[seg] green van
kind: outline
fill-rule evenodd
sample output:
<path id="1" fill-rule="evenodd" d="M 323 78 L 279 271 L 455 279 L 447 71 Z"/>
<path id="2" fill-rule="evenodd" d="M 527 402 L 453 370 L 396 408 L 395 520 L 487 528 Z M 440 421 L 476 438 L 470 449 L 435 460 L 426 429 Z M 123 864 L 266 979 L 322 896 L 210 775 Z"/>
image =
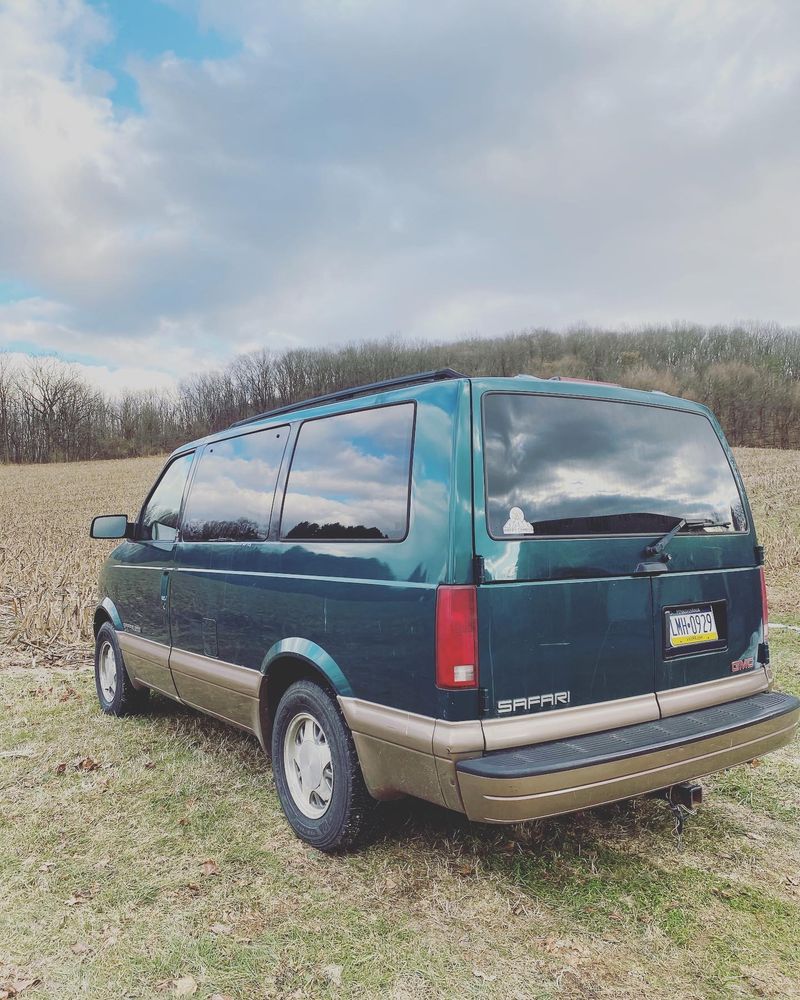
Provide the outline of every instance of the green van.
<path id="1" fill-rule="evenodd" d="M 249 731 L 270 751 L 279 800 L 296 835 L 324 851 L 352 847 L 365 834 L 374 801 L 414 795 L 487 823 L 509 823 L 559 814 L 646 793 L 682 789 L 689 780 L 746 761 L 790 742 L 799 723 L 800 701 L 771 690 L 763 561 L 743 484 L 723 434 L 707 408 L 684 399 L 612 385 L 563 379 L 467 377 L 447 369 L 355 388 L 272 410 L 174 451 L 133 524 L 123 514 L 94 518 L 92 537 L 122 539 L 105 564 L 95 618 L 97 691 L 102 711 L 119 716 L 143 708 L 151 689 Z"/>

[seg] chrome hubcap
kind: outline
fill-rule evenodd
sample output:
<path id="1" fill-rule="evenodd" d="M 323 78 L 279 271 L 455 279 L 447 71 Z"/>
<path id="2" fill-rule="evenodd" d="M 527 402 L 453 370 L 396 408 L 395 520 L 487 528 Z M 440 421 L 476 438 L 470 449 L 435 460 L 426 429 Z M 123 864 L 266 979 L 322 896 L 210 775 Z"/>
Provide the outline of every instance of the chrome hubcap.
<path id="1" fill-rule="evenodd" d="M 318 721 L 308 713 L 302 711 L 292 719 L 287 729 L 284 741 L 284 762 L 287 781 L 293 801 L 304 815 L 317 820 L 327 811 L 332 797 L 334 776 L 330 750 L 325 733 Z"/>
<path id="2" fill-rule="evenodd" d="M 113 700 L 117 685 L 117 667 L 114 649 L 110 642 L 105 641 L 100 651 L 98 665 L 99 681 L 101 693 L 105 701 L 109 703 Z"/>

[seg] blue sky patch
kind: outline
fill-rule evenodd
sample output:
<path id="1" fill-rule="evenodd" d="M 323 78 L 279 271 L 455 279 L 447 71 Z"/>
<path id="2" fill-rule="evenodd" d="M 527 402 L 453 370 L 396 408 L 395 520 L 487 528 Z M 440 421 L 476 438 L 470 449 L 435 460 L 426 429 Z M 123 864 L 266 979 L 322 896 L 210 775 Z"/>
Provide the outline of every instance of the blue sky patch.
<path id="1" fill-rule="evenodd" d="M 93 355 L 79 352 L 72 352 L 47 348 L 30 341 L 20 339 L 18 340 L 10 340 L 3 343 L 2 350 L 13 354 L 16 353 L 39 357 L 53 357 L 65 362 L 74 362 L 80 364 L 92 366 L 101 366 L 113 371 L 118 366 L 101 359 Z"/>
<path id="2" fill-rule="evenodd" d="M 11 279 L 0 278 L 0 304 L 8 303 L 28 298 L 34 297 L 36 293 L 31 287 L 24 283 Z"/>
<path id="3" fill-rule="evenodd" d="M 179 58 L 191 61 L 228 58 L 239 50 L 239 46 L 199 24 L 197 18 L 160 0 L 89 0 L 90 4 L 107 16 L 114 36 L 110 42 L 97 50 L 92 59 L 93 66 L 110 73 L 117 83 L 109 96 L 115 106 L 135 111 L 142 111 L 136 81 L 125 68 L 132 56 L 152 61 L 166 52 L 172 52 Z"/>

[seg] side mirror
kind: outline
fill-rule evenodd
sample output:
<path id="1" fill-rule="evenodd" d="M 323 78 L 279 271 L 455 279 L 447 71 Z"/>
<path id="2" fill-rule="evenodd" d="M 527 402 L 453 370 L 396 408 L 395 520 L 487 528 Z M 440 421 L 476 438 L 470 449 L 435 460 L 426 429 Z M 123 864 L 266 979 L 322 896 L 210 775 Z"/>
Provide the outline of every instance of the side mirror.
<path id="1" fill-rule="evenodd" d="M 123 514 L 116 515 L 104 515 L 93 518 L 90 530 L 90 537 L 96 539 L 117 539 L 129 537 L 131 532 L 129 531 L 133 526 L 129 524 L 127 516 Z"/>

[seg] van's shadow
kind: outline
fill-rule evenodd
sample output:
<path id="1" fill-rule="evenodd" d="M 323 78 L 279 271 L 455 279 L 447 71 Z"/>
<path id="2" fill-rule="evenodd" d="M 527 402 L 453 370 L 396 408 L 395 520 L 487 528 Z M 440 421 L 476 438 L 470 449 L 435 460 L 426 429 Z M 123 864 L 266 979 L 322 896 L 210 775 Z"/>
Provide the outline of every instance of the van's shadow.
<path id="1" fill-rule="evenodd" d="M 504 875 L 524 892 L 533 889 L 532 880 L 546 868 L 551 882 L 564 882 L 574 874 L 576 864 L 592 868 L 598 859 L 634 853 L 639 842 L 643 853 L 657 848 L 663 857 L 665 849 L 679 859 L 683 844 L 675 834 L 674 820 L 665 803 L 651 798 L 630 799 L 597 808 L 523 824 L 495 826 L 470 822 L 465 816 L 421 800 L 406 798 L 379 804 L 375 821 L 375 833 L 365 851 L 377 846 L 406 867 L 410 850 L 422 851 L 462 873 L 470 869 Z M 157 697 L 152 699 L 149 719 L 155 727 L 168 726 L 180 735 L 194 737 L 206 752 L 224 751 L 232 756 L 231 765 L 271 781 L 271 762 L 252 736 L 190 708 Z M 690 825 L 701 823 L 719 837 L 741 833 L 736 825 L 718 813 L 712 817 L 707 813 L 691 819 Z"/>

